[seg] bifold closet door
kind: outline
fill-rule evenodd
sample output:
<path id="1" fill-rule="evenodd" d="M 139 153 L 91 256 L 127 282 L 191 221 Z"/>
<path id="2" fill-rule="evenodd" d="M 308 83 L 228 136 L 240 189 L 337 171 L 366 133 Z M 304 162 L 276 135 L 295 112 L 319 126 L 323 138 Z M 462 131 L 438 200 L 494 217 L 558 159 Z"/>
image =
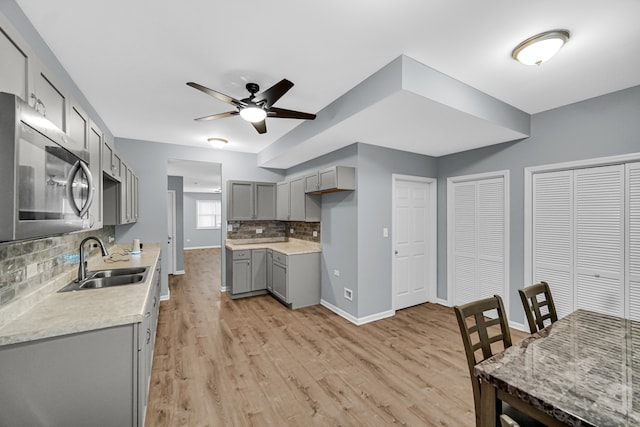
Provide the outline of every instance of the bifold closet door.
<path id="1" fill-rule="evenodd" d="M 624 280 L 625 244 L 625 202 L 624 165 L 615 165 L 574 170 L 575 189 L 574 194 L 575 216 L 575 251 L 576 309 L 583 308 L 617 316 L 625 316 Z"/>
<path id="2" fill-rule="evenodd" d="M 640 321 L 640 162 L 626 164 L 626 189 L 627 215 L 626 270 L 627 287 L 629 294 L 629 312 L 628 317 L 633 320 Z"/>

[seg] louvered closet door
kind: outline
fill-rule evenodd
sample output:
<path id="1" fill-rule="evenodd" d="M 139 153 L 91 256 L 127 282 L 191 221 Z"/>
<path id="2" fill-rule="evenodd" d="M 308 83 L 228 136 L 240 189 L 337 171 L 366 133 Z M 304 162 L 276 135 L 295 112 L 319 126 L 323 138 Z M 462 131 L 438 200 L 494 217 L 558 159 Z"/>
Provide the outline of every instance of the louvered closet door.
<path id="1" fill-rule="evenodd" d="M 574 170 L 575 182 L 574 200 L 575 212 L 575 254 L 576 308 L 584 308 L 618 316 L 624 316 L 624 208 L 624 165 L 601 167 Z"/>
<path id="2" fill-rule="evenodd" d="M 454 251 L 453 282 L 455 299 L 454 304 L 459 305 L 478 299 L 477 278 L 477 238 L 476 207 L 477 203 L 476 196 L 476 182 L 471 182 L 454 183 Z"/>
<path id="3" fill-rule="evenodd" d="M 627 226 L 626 261 L 627 267 L 626 272 L 627 284 L 629 292 L 629 309 L 628 316 L 630 319 L 640 321 L 640 163 L 626 164 Z"/>
<path id="4" fill-rule="evenodd" d="M 549 283 L 558 315 L 562 317 L 574 311 L 573 252 L 573 206 L 572 202 L 573 170 L 556 172 L 540 173 L 533 176 L 533 233 L 533 271 L 534 283 L 545 281 Z"/>
<path id="5" fill-rule="evenodd" d="M 478 181 L 477 186 L 478 199 L 477 204 L 477 230 L 479 297 L 484 298 L 490 297 L 496 294 L 503 295 L 505 287 L 505 221 L 504 178 L 499 178 Z"/>
<path id="6" fill-rule="evenodd" d="M 453 221 L 453 269 L 450 273 L 453 279 L 454 304 L 461 304 L 498 294 L 504 297 L 506 280 L 505 259 L 505 177 L 454 183 L 454 215 L 449 220 Z"/>

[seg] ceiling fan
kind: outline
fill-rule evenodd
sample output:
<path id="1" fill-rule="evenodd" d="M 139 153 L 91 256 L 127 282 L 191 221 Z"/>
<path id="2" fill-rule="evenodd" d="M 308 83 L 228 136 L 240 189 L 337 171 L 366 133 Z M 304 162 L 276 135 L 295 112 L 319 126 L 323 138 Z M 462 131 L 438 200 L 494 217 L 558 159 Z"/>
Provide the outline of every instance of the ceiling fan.
<path id="1" fill-rule="evenodd" d="M 193 82 L 188 82 L 187 85 L 203 92 L 217 99 L 227 103 L 233 105 L 237 110 L 197 118 L 194 120 L 212 120 L 239 115 L 244 119 L 250 121 L 259 134 L 263 134 L 267 132 L 265 118 L 285 118 L 313 120 L 317 115 L 274 107 L 273 104 L 281 98 L 294 84 L 287 79 L 283 79 L 265 91 L 257 95 L 260 89 L 258 84 L 254 83 L 246 83 L 246 89 L 250 92 L 250 96 L 241 100 L 236 99 Z"/>

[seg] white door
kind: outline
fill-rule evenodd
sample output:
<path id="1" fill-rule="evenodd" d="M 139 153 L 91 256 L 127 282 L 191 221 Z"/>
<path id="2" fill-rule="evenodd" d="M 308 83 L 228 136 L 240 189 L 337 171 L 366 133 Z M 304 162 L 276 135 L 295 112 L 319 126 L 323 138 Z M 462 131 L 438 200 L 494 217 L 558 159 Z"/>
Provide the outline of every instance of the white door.
<path id="1" fill-rule="evenodd" d="M 168 257 L 168 274 L 175 274 L 176 256 L 175 244 L 174 241 L 176 223 L 175 225 L 176 207 L 176 195 L 174 190 L 168 191 L 167 204 L 167 223 L 168 227 L 167 231 Z"/>
<path id="2" fill-rule="evenodd" d="M 393 176 L 393 246 L 394 254 L 392 267 L 393 273 L 393 308 L 396 310 L 423 303 L 435 298 L 436 277 L 435 272 L 435 246 L 436 234 L 435 213 L 436 209 L 435 186 L 435 180 L 417 177 L 399 176 Z"/>

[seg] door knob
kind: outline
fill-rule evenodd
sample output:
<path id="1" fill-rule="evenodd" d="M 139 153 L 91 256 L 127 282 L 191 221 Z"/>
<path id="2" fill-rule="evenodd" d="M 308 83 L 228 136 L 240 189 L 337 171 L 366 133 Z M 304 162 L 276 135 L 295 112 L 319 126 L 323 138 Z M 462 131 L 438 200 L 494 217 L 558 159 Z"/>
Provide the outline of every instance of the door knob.
<path id="1" fill-rule="evenodd" d="M 396 250 L 394 252 L 396 256 L 398 253 L 398 251 Z"/>

